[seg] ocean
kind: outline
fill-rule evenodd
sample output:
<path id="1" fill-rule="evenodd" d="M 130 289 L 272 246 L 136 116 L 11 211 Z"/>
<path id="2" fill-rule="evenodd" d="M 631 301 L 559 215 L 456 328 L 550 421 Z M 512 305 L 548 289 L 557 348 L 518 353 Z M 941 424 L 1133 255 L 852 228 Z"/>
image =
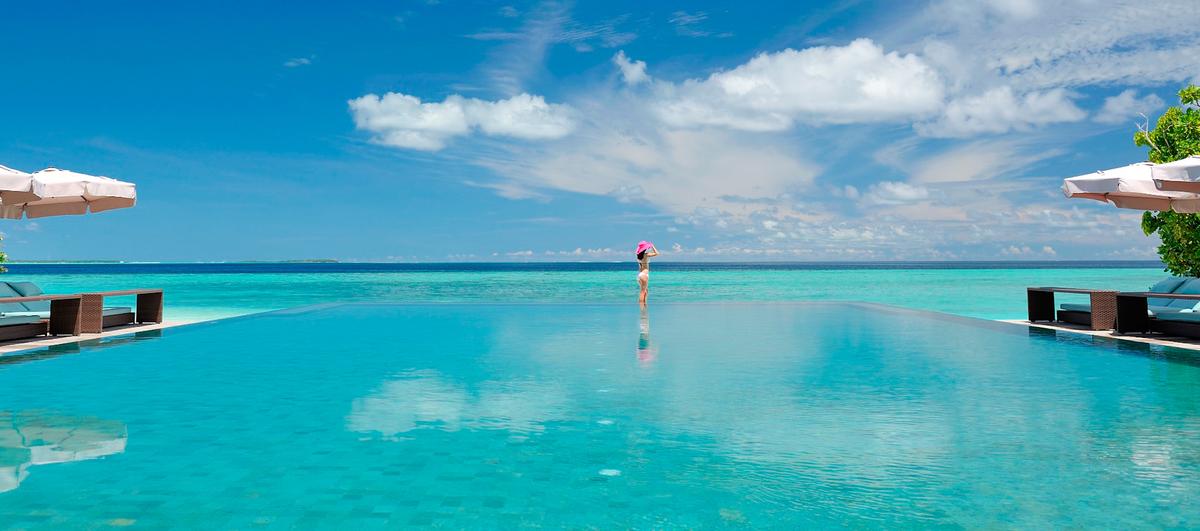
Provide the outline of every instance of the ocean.
<path id="1" fill-rule="evenodd" d="M 49 294 L 137 288 L 164 288 L 168 321 L 204 320 L 330 302 L 636 302 L 636 263 L 468 263 L 438 264 L 352 263 L 11 263 L 3 279 L 36 281 Z M 1049 262 L 1004 262 L 686 263 L 655 262 L 652 267 L 650 301 L 864 301 L 991 319 L 1015 319 L 1025 316 L 1025 287 L 1054 285 L 1141 291 L 1166 275 L 1160 263 L 1143 261 Z M 1082 296 L 1065 296 L 1062 301 L 1084 300 Z"/>

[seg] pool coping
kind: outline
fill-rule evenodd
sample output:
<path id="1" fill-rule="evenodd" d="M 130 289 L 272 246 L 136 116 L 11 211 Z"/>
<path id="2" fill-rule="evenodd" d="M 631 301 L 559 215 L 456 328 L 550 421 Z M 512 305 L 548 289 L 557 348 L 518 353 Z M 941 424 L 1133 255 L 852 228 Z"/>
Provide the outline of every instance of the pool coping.
<path id="1" fill-rule="evenodd" d="M 1117 334 L 1112 330 L 1093 330 L 1089 328 L 1064 324 L 1034 323 L 1024 320 L 1015 319 L 1011 320 L 998 320 L 1004 323 L 1058 332 L 1064 332 L 1100 338 L 1176 348 L 1194 351 L 1200 351 L 1200 340 L 1171 336 L 1128 335 L 1124 334 Z"/>
<path id="2" fill-rule="evenodd" d="M 550 301 L 427 301 L 388 302 L 380 301 L 343 301 L 315 304 L 193 321 L 178 321 L 147 325 L 124 326 L 100 333 L 58 337 L 0 345 L 0 364 L 18 362 L 24 359 L 39 359 L 56 356 L 67 352 L 79 352 L 82 348 L 111 346 L 143 338 L 161 337 L 163 331 L 180 332 L 201 329 L 226 322 L 307 313 L 345 306 L 435 307 L 458 306 L 567 306 L 632 307 L 630 303 L 610 301 L 580 302 Z M 1149 346 L 1179 350 L 1185 353 L 1200 351 L 1200 343 L 1187 343 L 1150 337 L 1114 335 L 1105 331 L 1095 331 L 1014 320 L 990 319 L 866 301 L 840 300 L 800 300 L 796 301 L 665 301 L 649 305 L 649 309 L 658 306 L 817 306 L 830 305 L 862 307 L 877 311 L 899 314 L 908 314 L 1011 334 L 1054 334 L 1068 332 L 1077 337 L 1084 337 L 1104 343 L 1107 348 L 1137 345 L 1142 348 Z"/>
<path id="3" fill-rule="evenodd" d="M 98 333 L 84 333 L 77 336 L 42 336 L 0 344 L 0 359 L 13 355 L 19 355 L 27 351 L 44 349 L 48 347 L 78 343 L 83 343 L 160 330 L 193 324 L 197 321 L 167 321 L 162 323 L 140 324 L 125 325 L 108 329 Z"/>

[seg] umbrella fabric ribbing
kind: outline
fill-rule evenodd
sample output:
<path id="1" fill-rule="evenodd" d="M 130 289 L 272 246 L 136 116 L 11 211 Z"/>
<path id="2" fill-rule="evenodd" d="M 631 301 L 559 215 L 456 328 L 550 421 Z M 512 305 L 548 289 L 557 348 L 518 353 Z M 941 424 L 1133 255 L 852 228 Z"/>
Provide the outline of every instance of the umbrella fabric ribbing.
<path id="1" fill-rule="evenodd" d="M 1200 193 L 1200 156 L 1191 156 L 1176 161 L 1155 165 L 1152 169 L 1152 173 L 1155 184 L 1161 190 Z"/>
<path id="2" fill-rule="evenodd" d="M 9 204 L 20 203 L 37 200 L 38 198 L 32 191 L 33 184 L 31 175 L 27 173 L 0 165 L 0 204 Z"/>
<path id="3" fill-rule="evenodd" d="M 39 199 L 16 203 L 0 200 L 0 218 L 18 219 L 22 217 L 35 218 L 64 215 L 79 215 L 135 206 L 136 200 L 136 188 L 134 184 L 106 177 L 88 175 L 70 171 L 50 168 L 32 174 L 32 193 Z"/>
<path id="4" fill-rule="evenodd" d="M 1069 178 L 1064 181 L 1063 190 L 1065 195 L 1070 198 L 1085 198 L 1110 203 L 1120 208 L 1141 210 L 1164 211 L 1172 210 L 1183 213 L 1193 213 L 1200 212 L 1200 194 L 1185 192 L 1159 190 L 1155 184 L 1152 171 L 1154 164 L 1147 162 L 1143 162 L 1122 167 Z"/>

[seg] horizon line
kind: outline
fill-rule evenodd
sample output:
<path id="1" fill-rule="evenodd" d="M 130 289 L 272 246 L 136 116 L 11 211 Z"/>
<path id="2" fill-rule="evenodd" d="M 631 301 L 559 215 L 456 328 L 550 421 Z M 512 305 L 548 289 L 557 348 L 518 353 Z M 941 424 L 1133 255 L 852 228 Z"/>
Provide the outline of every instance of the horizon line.
<path id="1" fill-rule="evenodd" d="M 52 260 L 19 260 L 7 261 L 0 265 L 156 265 L 185 264 L 192 265 L 215 264 L 307 264 L 311 265 L 332 264 L 348 265 L 363 264 L 402 264 L 425 265 L 465 264 L 609 264 L 632 262 L 637 260 L 525 260 L 521 261 L 483 260 L 458 261 L 440 260 L 366 260 L 358 259 L 346 260 L 332 259 L 226 260 L 110 260 L 104 259 Z M 656 264 L 876 264 L 899 263 L 1131 263 L 1164 264 L 1160 259 L 1011 259 L 891 259 L 867 260 L 655 260 Z"/>

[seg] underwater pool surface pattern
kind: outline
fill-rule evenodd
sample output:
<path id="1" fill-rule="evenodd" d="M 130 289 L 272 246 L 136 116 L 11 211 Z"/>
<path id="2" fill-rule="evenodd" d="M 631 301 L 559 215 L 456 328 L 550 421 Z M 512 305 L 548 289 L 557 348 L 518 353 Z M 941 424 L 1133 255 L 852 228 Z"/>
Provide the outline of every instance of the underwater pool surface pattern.
<path id="1" fill-rule="evenodd" d="M 1196 527 L 1200 519 L 1200 357 L 1187 352 L 870 304 L 835 303 L 653 304 L 646 313 L 624 304 L 527 304 L 340 305 L 283 311 L 166 330 L 163 334 L 0 359 L 0 529 L 90 527 L 322 528 L 424 526 L 467 528 L 538 526 L 669 528 L 722 527 Z"/>

